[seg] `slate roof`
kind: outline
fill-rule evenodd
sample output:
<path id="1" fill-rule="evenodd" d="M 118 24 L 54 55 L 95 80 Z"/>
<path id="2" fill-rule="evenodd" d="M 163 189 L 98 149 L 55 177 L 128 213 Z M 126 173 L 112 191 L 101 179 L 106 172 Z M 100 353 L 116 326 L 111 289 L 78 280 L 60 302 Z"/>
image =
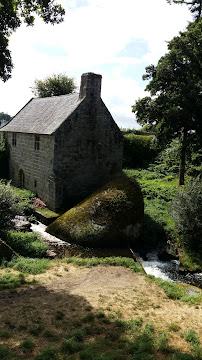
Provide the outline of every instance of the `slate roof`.
<path id="1" fill-rule="evenodd" d="M 79 94 L 75 93 L 76 94 L 69 94 L 65 95 L 42 98 L 33 98 L 14 116 L 10 122 L 1 129 L 3 131 L 19 132 L 24 133 L 51 134 L 55 132 L 60 126 L 78 106 L 82 102 L 79 98 Z"/>

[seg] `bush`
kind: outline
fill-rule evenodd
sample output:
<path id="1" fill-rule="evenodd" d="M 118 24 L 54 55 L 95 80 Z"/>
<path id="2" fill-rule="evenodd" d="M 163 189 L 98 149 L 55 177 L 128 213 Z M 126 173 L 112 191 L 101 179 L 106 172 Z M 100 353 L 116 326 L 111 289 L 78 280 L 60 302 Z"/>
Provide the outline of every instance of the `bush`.
<path id="1" fill-rule="evenodd" d="M 38 235 L 33 233 L 8 231 L 4 237 L 5 242 L 16 252 L 20 255 L 23 256 L 35 258 L 40 258 L 45 257 L 48 247 L 44 242 Z"/>
<path id="2" fill-rule="evenodd" d="M 181 240 L 184 246 L 189 249 L 196 251 L 200 253 L 202 252 L 202 193 L 202 180 L 198 177 L 187 184 L 184 188 L 180 188 L 176 194 L 173 200 L 171 208 L 171 216 L 175 223 L 176 228 L 181 236 Z"/>
<path id="3" fill-rule="evenodd" d="M 3 142 L 0 146 L 0 178 L 3 178 L 8 179 L 9 171 L 9 151 L 6 140 L 4 134 L 3 136 Z"/>
<path id="4" fill-rule="evenodd" d="M 14 189 L 10 184 L 10 182 L 6 183 L 2 180 L 0 180 L 0 230 L 10 227 L 12 223 L 11 220 L 17 215 L 21 215 L 28 210 L 29 207 L 28 200 L 25 199 L 18 195 Z"/>
<path id="5" fill-rule="evenodd" d="M 149 164 L 154 157 L 155 157 L 157 153 L 155 149 L 154 143 L 154 139 L 156 139 L 152 136 L 148 136 L 129 134 L 124 136 L 124 146 L 123 163 L 123 167 L 128 168 L 138 168 L 138 167 L 142 168 Z"/>

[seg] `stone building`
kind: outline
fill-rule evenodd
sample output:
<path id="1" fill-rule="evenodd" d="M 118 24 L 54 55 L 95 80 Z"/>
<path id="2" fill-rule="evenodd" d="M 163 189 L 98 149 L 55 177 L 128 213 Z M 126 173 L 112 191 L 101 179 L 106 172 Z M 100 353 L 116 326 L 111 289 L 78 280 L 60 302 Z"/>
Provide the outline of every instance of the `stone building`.
<path id="1" fill-rule="evenodd" d="M 53 210 L 67 209 L 74 205 L 107 181 L 117 172 L 121 170 L 122 164 L 123 137 L 113 118 L 100 97 L 102 76 L 92 73 L 86 73 L 81 76 L 80 94 L 76 93 L 45 98 L 33 98 L 18 112 L 8 124 L 1 129 L 6 135 L 10 148 L 10 177 L 15 185 L 29 189 L 34 192 Z"/>

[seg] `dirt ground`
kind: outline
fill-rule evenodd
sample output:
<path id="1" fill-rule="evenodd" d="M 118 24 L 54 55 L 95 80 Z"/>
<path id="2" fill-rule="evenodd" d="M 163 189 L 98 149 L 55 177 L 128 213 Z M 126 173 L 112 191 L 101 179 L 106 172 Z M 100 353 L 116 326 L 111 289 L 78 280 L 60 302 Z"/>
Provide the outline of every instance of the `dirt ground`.
<path id="1" fill-rule="evenodd" d="M 36 284 L 26 284 L 14 292 L 6 290 L 0 292 L 0 330 L 7 329 L 13 333 L 12 339 L 4 339 L 0 338 L 0 344 L 4 344 L 15 347 L 24 339 L 25 335 L 19 328 L 27 329 L 34 324 L 42 324 L 47 329 L 58 329 L 58 333 L 85 316 L 88 311 L 97 312 L 102 311 L 107 315 L 112 314 L 124 320 L 140 317 L 146 322 L 153 322 L 156 331 L 160 330 L 167 331 L 171 323 L 177 324 L 180 330 L 177 333 L 173 332 L 170 338 L 170 344 L 185 350 L 189 349 L 186 341 L 180 337 L 180 333 L 190 329 L 194 329 L 202 342 L 202 306 L 191 305 L 175 300 L 168 299 L 164 292 L 155 282 L 139 273 L 135 273 L 128 269 L 122 267 L 104 266 L 98 266 L 90 268 L 78 267 L 71 264 L 58 263 L 48 270 L 45 274 L 28 276 L 28 279 L 36 279 Z M 62 314 L 62 325 L 58 326 L 55 314 Z M 40 349 L 44 345 L 46 340 L 43 340 L 43 344 L 39 341 L 36 348 Z"/>

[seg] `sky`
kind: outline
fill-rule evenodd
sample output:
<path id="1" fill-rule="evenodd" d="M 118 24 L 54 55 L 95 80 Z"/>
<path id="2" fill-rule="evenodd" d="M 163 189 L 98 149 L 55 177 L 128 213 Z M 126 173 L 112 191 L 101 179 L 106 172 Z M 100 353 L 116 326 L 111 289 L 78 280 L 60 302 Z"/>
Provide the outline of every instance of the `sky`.
<path id="1" fill-rule="evenodd" d="M 11 79 L 4 83 L 0 80 L 0 111 L 13 116 L 34 96 L 31 90 L 36 78 L 42 80 L 46 77 L 55 74 L 64 73 L 68 76 L 73 77 L 79 90 L 81 75 L 86 72 L 93 72 L 102 75 L 102 85 L 101 96 L 119 127 L 126 128 L 139 128 L 131 107 L 138 99 L 148 95 L 144 90 L 147 83 L 141 79 L 145 71 L 145 67 L 151 64 L 156 65 L 158 61 L 167 51 L 167 42 L 184 30 L 192 18 L 187 6 L 175 5 L 170 5 L 164 0 L 126 0 L 122 1 L 112 0 L 59 0 L 56 2 L 62 4 L 66 11 L 64 22 L 58 25 L 44 24 L 42 20 L 37 18 L 34 27 L 27 27 L 23 24 L 16 32 L 11 35 L 9 45 L 12 55 L 14 66 Z"/>

